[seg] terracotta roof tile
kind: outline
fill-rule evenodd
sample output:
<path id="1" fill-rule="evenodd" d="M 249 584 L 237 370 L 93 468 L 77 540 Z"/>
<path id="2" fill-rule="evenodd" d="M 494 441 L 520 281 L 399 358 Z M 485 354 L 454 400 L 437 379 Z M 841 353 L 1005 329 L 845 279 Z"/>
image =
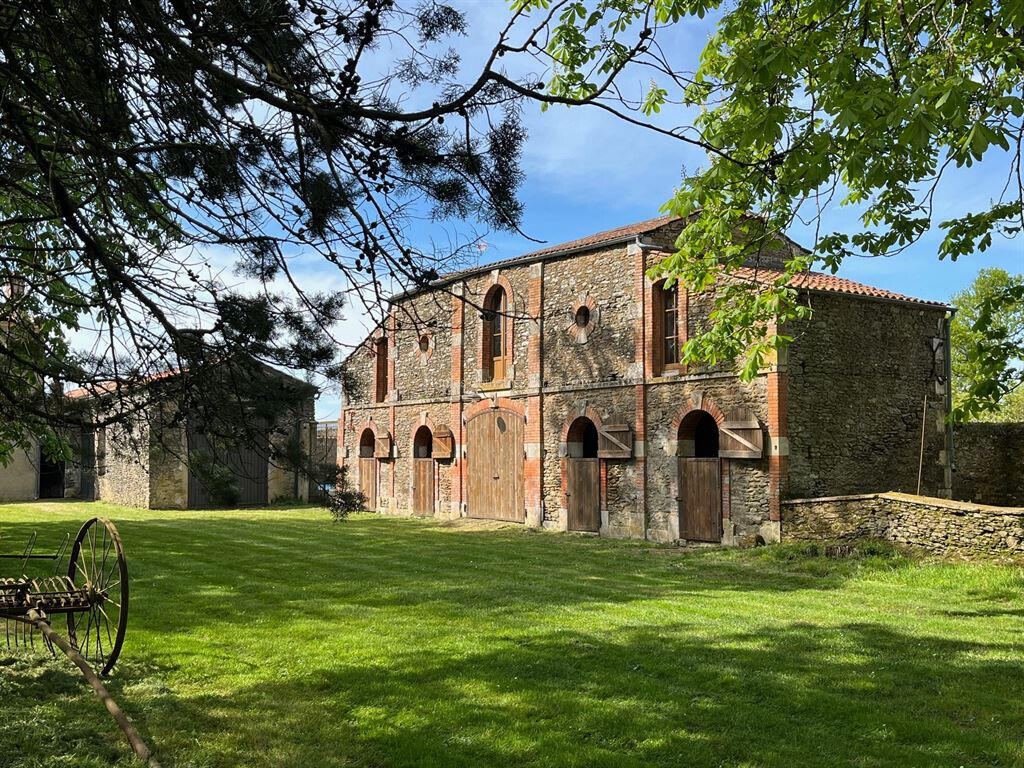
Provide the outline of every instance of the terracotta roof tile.
<path id="1" fill-rule="evenodd" d="M 791 287 L 801 290 L 843 294 L 947 308 L 944 303 L 917 298 L 860 283 L 833 275 L 818 272 L 808 271 L 796 275 L 788 282 Z M 782 271 L 763 268 L 756 269 L 745 267 L 733 271 L 731 274 L 741 279 L 766 284 L 773 282 L 783 275 Z"/>

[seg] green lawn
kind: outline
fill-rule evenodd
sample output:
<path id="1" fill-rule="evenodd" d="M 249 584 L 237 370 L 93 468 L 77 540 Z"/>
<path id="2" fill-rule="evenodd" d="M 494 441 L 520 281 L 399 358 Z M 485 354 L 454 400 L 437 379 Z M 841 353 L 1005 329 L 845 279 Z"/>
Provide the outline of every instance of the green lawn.
<path id="1" fill-rule="evenodd" d="M 864 557 L 834 560 L 804 556 L 791 547 L 687 553 L 645 545 L 515 529 L 470 530 L 422 521 L 361 515 L 337 524 L 315 509 L 168 513 L 69 503 L 0 506 L 0 549 L 17 550 L 34 527 L 45 550 L 89 516 L 106 513 L 118 524 L 128 554 L 133 593 L 127 644 L 109 687 L 166 766 L 819 766 L 1024 766 L 1024 576 L 1019 568 Z M 69 662 L 0 650 L 0 766 L 99 766 L 132 764 L 119 732 Z"/>

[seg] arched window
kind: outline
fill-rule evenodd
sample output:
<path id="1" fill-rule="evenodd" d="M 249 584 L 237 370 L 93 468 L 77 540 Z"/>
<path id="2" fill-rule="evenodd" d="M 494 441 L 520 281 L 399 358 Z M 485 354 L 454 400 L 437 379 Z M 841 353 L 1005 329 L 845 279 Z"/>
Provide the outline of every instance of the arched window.
<path id="1" fill-rule="evenodd" d="M 506 378 L 510 361 L 511 343 L 509 332 L 508 302 L 506 292 L 500 285 L 495 285 L 488 293 L 484 303 L 483 324 L 483 381 L 500 381 Z"/>
<path id="2" fill-rule="evenodd" d="M 386 400 L 388 389 L 388 341 L 386 336 L 382 336 L 375 342 L 375 360 L 376 364 L 375 383 L 375 402 L 381 403 Z"/>
<path id="3" fill-rule="evenodd" d="M 661 372 L 665 367 L 678 365 L 681 359 L 680 348 L 678 303 L 679 295 L 677 281 L 669 286 L 663 281 L 655 285 L 653 301 L 655 358 L 657 373 Z"/>

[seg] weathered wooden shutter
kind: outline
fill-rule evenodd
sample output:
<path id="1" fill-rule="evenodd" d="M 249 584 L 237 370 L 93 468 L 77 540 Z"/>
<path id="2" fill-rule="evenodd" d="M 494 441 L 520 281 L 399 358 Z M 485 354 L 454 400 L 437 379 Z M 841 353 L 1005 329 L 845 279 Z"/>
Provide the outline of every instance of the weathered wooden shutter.
<path id="1" fill-rule="evenodd" d="M 454 449 L 455 443 L 453 433 L 448 427 L 442 426 L 434 430 L 433 437 L 433 457 L 436 459 L 450 459 L 454 454 Z"/>
<path id="2" fill-rule="evenodd" d="M 763 457 L 763 434 L 760 422 L 749 411 L 739 411 L 730 415 L 720 426 L 720 437 L 719 456 L 723 458 L 748 459 L 758 459 Z"/>
<path id="3" fill-rule="evenodd" d="M 385 432 L 382 434 L 377 434 L 376 441 L 375 458 L 391 458 L 392 454 L 392 438 L 389 432 Z"/>
<path id="4" fill-rule="evenodd" d="M 631 458 L 633 454 L 633 443 L 632 428 L 628 425 L 620 424 L 618 425 L 606 425 L 599 429 L 598 458 L 609 459 L 622 459 Z"/>

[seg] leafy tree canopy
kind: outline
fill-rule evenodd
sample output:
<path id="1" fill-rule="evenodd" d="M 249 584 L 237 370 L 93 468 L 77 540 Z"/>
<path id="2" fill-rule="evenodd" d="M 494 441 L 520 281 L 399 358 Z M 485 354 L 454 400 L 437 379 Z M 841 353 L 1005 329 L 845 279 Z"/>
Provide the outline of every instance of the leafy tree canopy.
<path id="1" fill-rule="evenodd" d="M 553 95 L 571 100 L 595 95 L 607 68 L 639 41 L 654 79 L 633 104 L 638 121 L 673 104 L 700 110 L 693 124 L 665 132 L 708 149 L 708 164 L 686 178 L 664 209 L 692 219 L 677 243 L 678 250 L 659 267 L 697 290 L 713 284 L 717 275 L 746 261 L 797 221 L 817 228 L 812 258 L 795 253 L 771 290 L 758 292 L 739 286 L 718 292 L 712 329 L 686 343 L 687 360 L 743 359 L 745 376 L 755 375 L 771 348 L 789 341 L 775 326 L 807 315 L 786 283 L 794 272 L 808 268 L 813 257 L 834 272 L 849 256 L 894 257 L 936 226 L 943 234 L 937 257 L 952 260 L 990 247 L 994 238 L 1019 236 L 1024 220 L 1021 143 L 1024 132 L 1024 3 L 986 0 L 789 0 L 769 3 L 753 0 L 581 0 L 559 4 L 559 24 L 547 46 L 557 65 L 549 86 Z M 968 166 L 990 157 L 1006 164 L 1005 181 L 981 207 L 937 219 L 932 201 L 950 168 Z M 712 11 L 720 16 L 694 72 L 683 71 L 657 43 L 663 27 L 701 18 Z M 833 202 L 856 209 L 863 227 L 857 233 L 821 231 L 822 212 Z M 995 407 L 991 396 L 1006 372 L 987 368 L 986 382 L 963 395 L 971 413 Z M 766 226 L 740 243 L 733 237 L 747 211 L 759 213 Z M 529 0 L 529 6 L 547 7 L 547 0 Z"/>
<path id="2" fill-rule="evenodd" d="M 205 409 L 204 423 L 223 417 L 227 400 L 266 401 L 267 389 L 241 394 L 230 384 L 265 370 L 258 363 L 338 377 L 341 346 L 331 335 L 344 307 L 362 299 L 368 311 L 393 284 L 423 285 L 472 250 L 473 238 L 465 235 L 446 250 L 418 249 L 410 232 L 418 222 L 470 222 L 472 226 L 514 230 L 520 221 L 520 102 L 537 97 L 542 83 L 528 71 L 543 54 L 551 15 L 511 11 L 480 66 L 466 78 L 451 42 L 470 33 L 464 14 L 439 2 L 267 0 L 87 0 L 71 3 L 41 1 L 0 6 L 0 287 L 0 457 L 32 435 L 82 419 L 122 419 L 175 393 L 189 410 Z M 60 391 L 68 381 L 118 401 L 105 415 L 70 413 Z M 309 285 L 300 270 L 316 257 L 337 268 L 337 279 Z M 148 395 L 147 382 L 168 369 L 181 374 Z M 510 76 L 504 62 L 524 61 Z M 69 345 L 68 334 L 90 344 Z M 237 377 L 224 366 L 245 368 Z"/>
<path id="3" fill-rule="evenodd" d="M 979 417 L 985 420 L 1004 421 L 1024 421 L 1024 274 L 1012 275 L 1001 269 L 982 269 L 972 285 L 953 296 L 953 303 L 958 309 L 951 326 L 954 404 L 961 418 Z"/>

